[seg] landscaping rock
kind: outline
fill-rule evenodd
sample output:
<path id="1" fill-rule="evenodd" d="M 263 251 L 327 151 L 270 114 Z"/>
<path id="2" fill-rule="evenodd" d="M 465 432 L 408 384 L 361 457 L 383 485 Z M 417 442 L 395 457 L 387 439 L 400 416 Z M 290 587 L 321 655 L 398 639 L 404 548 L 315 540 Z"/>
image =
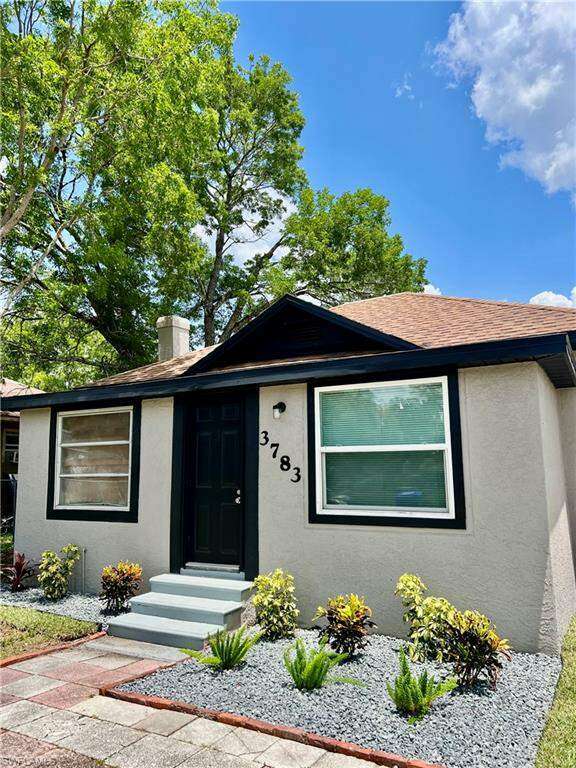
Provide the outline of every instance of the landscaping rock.
<path id="1" fill-rule="evenodd" d="M 0 589 L 0 604 L 22 607 L 69 617 L 75 619 L 99 623 L 106 627 L 109 615 L 102 612 L 102 603 L 98 597 L 94 595 L 69 594 L 61 600 L 51 601 L 46 599 L 41 589 L 37 588 L 31 588 L 20 592 L 11 592 L 5 589 Z"/>
<path id="2" fill-rule="evenodd" d="M 422 721 L 413 725 L 398 714 L 386 691 L 386 682 L 393 680 L 398 671 L 399 640 L 374 635 L 365 652 L 339 669 L 336 673 L 360 679 L 367 687 L 336 684 L 311 693 L 295 690 L 283 665 L 282 652 L 292 641 L 262 642 L 255 646 L 243 668 L 219 673 L 190 660 L 120 687 L 124 690 L 184 701 L 202 707 L 235 713 L 278 724 L 288 725 L 341 740 L 455 768 L 528 768 L 533 764 L 539 738 L 553 697 L 561 660 L 543 655 L 517 654 L 505 666 L 496 690 L 492 691 L 483 686 L 474 691 L 449 695 L 437 701 Z M 309 644 L 317 641 L 316 632 L 302 631 L 298 634 Z M 449 671 L 440 665 L 425 665 L 439 677 Z M 425 666 L 413 664 L 415 674 Z"/>

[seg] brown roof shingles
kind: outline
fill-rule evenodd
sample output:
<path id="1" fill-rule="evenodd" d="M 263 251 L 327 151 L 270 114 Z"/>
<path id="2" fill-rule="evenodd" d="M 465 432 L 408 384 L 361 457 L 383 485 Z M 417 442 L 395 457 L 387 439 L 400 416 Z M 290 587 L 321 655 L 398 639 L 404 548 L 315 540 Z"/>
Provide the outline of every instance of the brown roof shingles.
<path id="1" fill-rule="evenodd" d="M 382 332 L 396 336 L 425 348 L 456 346 L 485 341 L 510 339 L 576 331 L 576 309 L 440 296 L 418 293 L 399 293 L 345 304 L 332 308 L 333 312 Z M 91 386 L 129 383 L 144 380 L 166 379 L 179 376 L 212 350 L 213 346 L 193 351 L 166 361 L 154 363 L 94 382 Z M 298 360 L 282 361 L 274 360 L 270 364 L 286 364 Z"/>
<path id="2" fill-rule="evenodd" d="M 576 309 L 550 307 L 546 306 L 438 296 L 420 293 L 399 293 L 341 305 L 331 309 L 336 313 L 386 333 L 392 334 L 426 348 L 453 346 L 486 341 L 509 339 L 576 331 Z"/>

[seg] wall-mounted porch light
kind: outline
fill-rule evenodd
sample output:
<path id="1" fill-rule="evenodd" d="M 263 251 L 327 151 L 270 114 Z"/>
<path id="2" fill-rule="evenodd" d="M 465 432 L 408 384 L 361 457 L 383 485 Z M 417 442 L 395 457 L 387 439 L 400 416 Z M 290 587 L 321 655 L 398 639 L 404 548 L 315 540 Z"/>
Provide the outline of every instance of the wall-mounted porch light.
<path id="1" fill-rule="evenodd" d="M 280 419 L 282 413 L 283 414 L 286 410 L 286 404 L 283 402 L 279 402 L 273 406 L 273 418 L 277 420 L 278 419 Z"/>

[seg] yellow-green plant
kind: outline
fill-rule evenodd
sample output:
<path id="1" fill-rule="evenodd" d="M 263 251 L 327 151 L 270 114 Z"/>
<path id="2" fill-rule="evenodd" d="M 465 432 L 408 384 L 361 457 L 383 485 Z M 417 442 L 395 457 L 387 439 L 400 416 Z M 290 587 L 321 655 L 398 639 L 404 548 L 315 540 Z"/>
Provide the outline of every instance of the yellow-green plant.
<path id="1" fill-rule="evenodd" d="M 467 689 L 483 678 L 487 679 L 491 687 L 495 687 L 505 659 L 510 661 L 511 651 L 508 640 L 501 638 L 489 618 L 475 611 L 467 611 L 461 612 L 454 609 L 449 613 L 446 621 L 443 656 L 446 661 L 452 664 L 460 686 Z"/>
<path id="2" fill-rule="evenodd" d="M 244 662 L 248 653 L 261 638 L 262 632 L 246 636 L 246 628 L 243 624 L 238 630 L 231 632 L 223 629 L 207 639 L 212 655 L 207 655 L 202 651 L 187 649 L 180 649 L 187 655 L 199 662 L 213 667 L 220 670 L 227 670 L 238 666 Z"/>
<path id="3" fill-rule="evenodd" d="M 372 613 L 364 598 L 352 593 L 347 595 L 339 595 L 328 600 L 326 607 L 320 606 L 312 620 L 325 619 L 326 625 L 320 628 L 320 638 L 324 641 L 328 642 L 334 651 L 352 656 L 356 651 L 365 647 L 368 641 L 368 630 L 376 626 L 375 622 L 371 619 Z"/>
<path id="4" fill-rule="evenodd" d="M 458 684 L 454 678 L 450 678 L 443 681 L 438 681 L 425 670 L 417 677 L 412 674 L 403 648 L 401 648 L 399 655 L 400 672 L 393 684 L 387 683 L 387 690 L 390 697 L 395 704 L 398 711 L 402 714 L 408 715 L 410 722 L 414 722 L 422 718 L 428 711 L 434 700 L 452 691 Z"/>
<path id="5" fill-rule="evenodd" d="M 101 582 L 102 588 L 101 597 L 105 602 L 105 612 L 117 614 L 127 609 L 129 599 L 137 593 L 142 575 L 142 567 L 138 564 L 120 560 L 116 566 L 110 565 L 103 568 L 101 576 Z"/>
<path id="6" fill-rule="evenodd" d="M 444 649 L 446 622 L 449 613 L 455 610 L 453 605 L 444 598 L 424 595 L 428 588 L 417 575 L 405 573 L 398 580 L 396 587 L 395 594 L 401 597 L 405 610 L 403 615 L 404 619 L 410 626 L 409 633 L 410 641 L 408 648 L 411 658 L 416 661 L 433 660 L 442 661 L 444 657 Z"/>
<path id="7" fill-rule="evenodd" d="M 256 612 L 256 617 L 265 638 L 271 640 L 293 636 L 296 628 L 296 624 L 299 613 L 295 596 L 294 580 L 292 576 L 281 569 L 277 569 L 272 573 L 258 575 L 254 581 L 255 594 L 252 599 Z"/>
<path id="8" fill-rule="evenodd" d="M 42 553 L 39 568 L 38 581 L 43 590 L 45 597 L 50 600 L 58 600 L 63 598 L 67 594 L 69 579 L 76 563 L 80 558 L 80 551 L 77 545 L 73 544 L 68 544 L 60 549 L 61 557 L 53 551 L 47 550 Z"/>
<path id="9" fill-rule="evenodd" d="M 363 685 L 362 682 L 350 677 L 330 676 L 331 670 L 349 657 L 345 653 L 339 654 L 327 648 L 325 642 L 320 644 L 318 649 L 312 648 L 307 650 L 303 640 L 298 639 L 293 647 L 286 649 L 283 655 L 284 664 L 298 690 L 311 691 L 332 683 L 347 683 L 355 685 Z M 291 656 L 293 650 L 295 657 Z"/>

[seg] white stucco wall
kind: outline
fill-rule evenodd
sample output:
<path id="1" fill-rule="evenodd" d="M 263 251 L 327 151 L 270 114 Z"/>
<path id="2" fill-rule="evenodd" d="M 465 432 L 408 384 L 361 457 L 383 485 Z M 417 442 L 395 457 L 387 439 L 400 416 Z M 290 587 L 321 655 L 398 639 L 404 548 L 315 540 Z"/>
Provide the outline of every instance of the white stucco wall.
<path id="1" fill-rule="evenodd" d="M 100 573 L 103 566 L 124 559 L 140 562 L 144 571 L 144 587 L 149 577 L 169 570 L 170 509 L 173 402 L 172 397 L 142 401 L 139 500 L 138 523 L 123 523 L 47 520 L 46 516 L 50 414 L 49 408 L 22 411 L 20 426 L 20 455 L 15 537 L 15 548 L 36 561 L 44 549 L 57 549 L 70 542 L 86 548 L 86 591 L 96 593 L 100 588 Z M 80 591 L 82 567 L 80 563 L 76 570 L 74 588 Z"/>
<path id="2" fill-rule="evenodd" d="M 558 652 L 560 635 L 568 613 L 576 610 L 574 571 L 565 567 L 570 547 L 566 534 L 566 499 L 555 392 L 536 363 L 465 369 L 459 376 L 467 520 L 466 531 L 367 526 L 311 525 L 307 522 L 306 386 L 298 385 L 261 388 L 260 424 L 302 470 L 303 482 L 294 484 L 281 472 L 269 449 L 261 446 L 259 476 L 260 572 L 283 566 L 295 575 L 303 625 L 309 623 L 317 606 L 336 593 L 357 592 L 366 596 L 381 632 L 403 636 L 402 607 L 393 594 L 397 577 L 404 572 L 417 572 L 427 583 L 432 594 L 443 595 L 462 608 L 473 608 L 489 614 L 517 650 Z M 280 399 L 287 403 L 287 411 L 279 421 L 272 420 L 272 405 Z M 557 592 L 561 587 L 566 595 L 559 597 Z"/>
<path id="3" fill-rule="evenodd" d="M 565 473 L 566 490 L 568 499 L 568 508 L 572 538 L 572 546 L 575 568 L 576 570 L 576 388 L 568 388 L 557 391 L 559 406 L 560 422 Z"/>

